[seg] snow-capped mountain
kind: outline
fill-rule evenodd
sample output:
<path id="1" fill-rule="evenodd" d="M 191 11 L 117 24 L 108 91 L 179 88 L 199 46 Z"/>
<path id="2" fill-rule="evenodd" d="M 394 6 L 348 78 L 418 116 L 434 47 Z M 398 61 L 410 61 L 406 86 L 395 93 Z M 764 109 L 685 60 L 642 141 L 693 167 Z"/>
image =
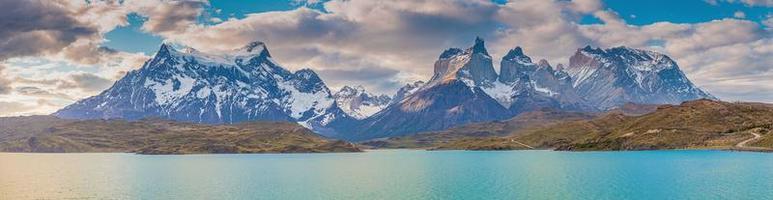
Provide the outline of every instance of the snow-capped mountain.
<path id="1" fill-rule="evenodd" d="M 79 101 L 54 113 L 58 117 L 74 119 L 108 119 L 119 118 L 132 120 L 153 117 L 201 123 L 232 123 L 254 120 L 275 120 L 296 122 L 326 136 L 350 140 L 359 140 L 406 135 L 424 131 L 439 130 L 470 123 L 506 119 L 523 112 L 546 108 L 576 111 L 604 111 L 630 102 L 646 104 L 676 104 L 684 101 L 702 98 L 716 99 L 691 83 L 673 60 L 659 53 L 622 47 L 603 49 L 587 47 L 578 50 L 571 58 L 568 66 L 552 66 L 544 59 L 536 63 L 519 47 L 513 48 L 501 59 L 500 74 L 496 73 L 483 41 L 478 37 L 468 49 L 451 48 L 441 53 L 434 65 L 434 75 L 427 81 L 407 84 L 392 97 L 368 93 L 361 87 L 345 87 L 333 94 L 314 71 L 307 69 L 292 72 L 275 63 L 264 43 L 253 42 L 240 49 L 221 53 L 204 53 L 191 48 L 177 48 L 164 43 L 154 57 L 146 62 L 140 69 L 130 72 L 111 87 L 98 95 Z"/>
<path id="2" fill-rule="evenodd" d="M 496 82 L 497 76 L 491 62 L 491 57 L 486 50 L 482 39 L 476 38 L 474 45 L 466 50 L 452 48 L 444 51 L 434 65 L 434 75 L 428 82 L 417 89 L 406 88 L 406 92 L 416 90 L 398 102 L 390 105 L 385 109 L 366 119 L 346 137 L 350 140 L 358 140 L 405 135 L 421 131 L 438 130 L 469 123 L 503 119 L 510 116 L 504 107 L 488 95 L 478 86 L 489 85 Z"/>
<path id="3" fill-rule="evenodd" d="M 629 102 L 649 104 L 677 104 L 684 101 L 705 98 L 712 99 L 716 98 L 698 88 L 687 78 L 674 61 L 667 56 L 656 52 L 622 47 L 607 49 L 594 48 L 587 46 L 579 50 L 570 58 L 570 63 L 566 70 L 573 79 L 573 87 L 588 103 L 602 110 L 610 109 Z"/>
<path id="4" fill-rule="evenodd" d="M 339 108 L 340 108 L 348 115 L 357 119 L 363 119 L 372 115 L 383 109 L 389 105 L 392 99 L 392 98 L 386 95 L 375 95 L 368 92 L 361 86 L 352 87 L 348 86 L 344 86 L 337 92 L 333 96 Z"/>
<path id="5" fill-rule="evenodd" d="M 291 72 L 277 64 L 272 58 L 264 43 L 260 42 L 253 42 L 240 49 L 220 54 L 204 53 L 191 48 L 175 48 L 169 44 L 163 44 L 153 58 L 145 63 L 140 69 L 130 72 L 110 88 L 98 95 L 77 102 L 58 111 L 54 115 L 64 118 L 85 119 L 104 119 L 119 118 L 132 120 L 150 117 L 158 117 L 176 120 L 203 123 L 233 123 L 252 120 L 271 120 L 294 121 L 324 134 L 332 134 L 330 130 L 321 129 L 336 120 L 348 118 L 337 106 L 330 91 L 314 71 L 307 69 Z"/>

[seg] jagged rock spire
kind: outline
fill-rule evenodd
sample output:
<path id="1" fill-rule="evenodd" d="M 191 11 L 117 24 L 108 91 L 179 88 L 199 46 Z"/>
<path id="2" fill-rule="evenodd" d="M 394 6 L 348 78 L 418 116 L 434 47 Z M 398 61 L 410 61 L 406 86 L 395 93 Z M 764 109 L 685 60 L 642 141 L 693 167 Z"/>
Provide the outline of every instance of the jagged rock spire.
<path id="1" fill-rule="evenodd" d="M 482 38 L 476 36 L 474 46 L 469 49 L 471 49 L 471 53 L 475 54 L 476 53 L 481 53 L 487 55 L 489 55 L 485 47 L 485 43 Z"/>

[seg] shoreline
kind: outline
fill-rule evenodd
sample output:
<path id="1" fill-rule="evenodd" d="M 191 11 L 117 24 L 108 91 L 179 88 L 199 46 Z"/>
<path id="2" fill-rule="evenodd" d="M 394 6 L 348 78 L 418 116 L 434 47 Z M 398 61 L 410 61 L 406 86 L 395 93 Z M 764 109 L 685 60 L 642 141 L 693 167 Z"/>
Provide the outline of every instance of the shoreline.
<path id="1" fill-rule="evenodd" d="M 635 150 L 591 150 L 569 151 L 550 149 L 520 149 L 498 150 L 479 150 L 457 149 L 434 149 L 412 148 L 383 148 L 379 149 L 362 149 L 361 151 L 353 152 L 275 152 L 253 153 L 195 153 L 173 154 L 143 154 L 131 152 L 6 152 L 0 151 L 0 154 L 32 154 L 45 155 L 68 154 L 121 154 L 147 156 L 178 156 L 213 155 L 288 155 L 311 154 L 349 154 L 366 153 L 384 151 L 415 151 L 438 152 L 468 151 L 471 152 L 496 152 L 519 151 L 542 151 L 565 152 L 576 153 L 621 152 L 634 152 L 657 151 L 718 151 L 741 152 L 773 153 L 773 149 L 749 149 L 727 148 L 691 148 L 669 149 L 657 149 Z"/>

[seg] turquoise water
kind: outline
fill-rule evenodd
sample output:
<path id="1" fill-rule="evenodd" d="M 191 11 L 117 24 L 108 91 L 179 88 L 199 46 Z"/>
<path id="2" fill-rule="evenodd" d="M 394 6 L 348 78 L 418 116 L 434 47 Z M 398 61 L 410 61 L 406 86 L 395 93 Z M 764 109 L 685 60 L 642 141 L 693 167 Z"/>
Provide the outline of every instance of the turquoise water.
<path id="1" fill-rule="evenodd" d="M 572 152 L 534 151 L 505 151 L 501 152 L 382 150 L 363 153 L 313 154 L 195 155 L 173 156 L 155 156 L 124 154 L 22 154 L 0 153 L 0 199 L 773 199 L 773 153 L 715 151 Z"/>

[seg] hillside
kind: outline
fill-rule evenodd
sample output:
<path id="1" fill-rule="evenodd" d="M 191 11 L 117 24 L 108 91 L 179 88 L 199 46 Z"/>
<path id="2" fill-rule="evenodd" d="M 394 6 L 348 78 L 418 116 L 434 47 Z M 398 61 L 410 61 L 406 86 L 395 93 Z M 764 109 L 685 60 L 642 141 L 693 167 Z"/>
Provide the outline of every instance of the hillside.
<path id="1" fill-rule="evenodd" d="M 128 152 L 143 154 L 188 154 L 211 153 L 274 153 L 331 152 L 354 152 L 361 151 L 355 146 L 346 142 L 328 140 L 296 124 L 287 122 L 252 122 L 229 125 L 208 125 L 168 121 L 155 119 L 134 121 L 112 120 L 89 120 L 83 121 L 65 120 L 47 116 L 34 116 L 32 117 L 20 117 L 0 118 L 0 151 L 11 152 Z"/>
<path id="2" fill-rule="evenodd" d="M 661 149 L 702 148 L 734 148 L 739 142 L 755 137 L 751 132 L 760 134 L 763 139 L 760 143 L 754 141 L 747 144 L 751 147 L 773 148 L 770 144 L 765 142 L 769 140 L 770 130 L 773 126 L 773 106 L 767 104 L 751 103 L 732 103 L 708 100 L 688 101 L 678 106 L 662 106 L 656 112 L 638 117 L 630 118 L 617 125 L 589 136 L 558 147 L 561 150 L 638 150 Z"/>
<path id="3" fill-rule="evenodd" d="M 471 141 L 480 138 L 509 136 L 516 135 L 533 130 L 547 127 L 560 122 L 572 121 L 589 119 L 593 118 L 595 114 L 582 113 L 578 112 L 567 112 L 548 109 L 544 109 L 536 111 L 524 113 L 508 120 L 478 123 L 475 123 L 439 131 L 424 132 L 413 135 L 376 140 L 364 142 L 362 144 L 378 148 L 435 148 L 460 141 Z"/>
<path id="4" fill-rule="evenodd" d="M 631 116 L 616 112 L 611 112 L 591 120 L 581 120 L 559 123 L 542 128 L 531 130 L 518 134 L 499 137 L 475 138 L 469 138 L 434 147 L 440 149 L 484 149 L 492 147 L 498 147 L 516 142 L 539 149 L 549 149 L 579 151 L 596 150 L 644 150 L 667 149 L 727 149 L 765 151 L 773 149 L 773 137 L 771 133 L 773 126 L 773 106 L 768 104 L 752 103 L 733 103 L 710 100 L 696 100 L 683 103 L 677 106 L 667 105 L 661 106 L 654 112 L 639 116 Z M 515 146 L 508 149 L 519 149 L 523 147 Z M 754 139 L 757 134 L 759 138 Z"/>

